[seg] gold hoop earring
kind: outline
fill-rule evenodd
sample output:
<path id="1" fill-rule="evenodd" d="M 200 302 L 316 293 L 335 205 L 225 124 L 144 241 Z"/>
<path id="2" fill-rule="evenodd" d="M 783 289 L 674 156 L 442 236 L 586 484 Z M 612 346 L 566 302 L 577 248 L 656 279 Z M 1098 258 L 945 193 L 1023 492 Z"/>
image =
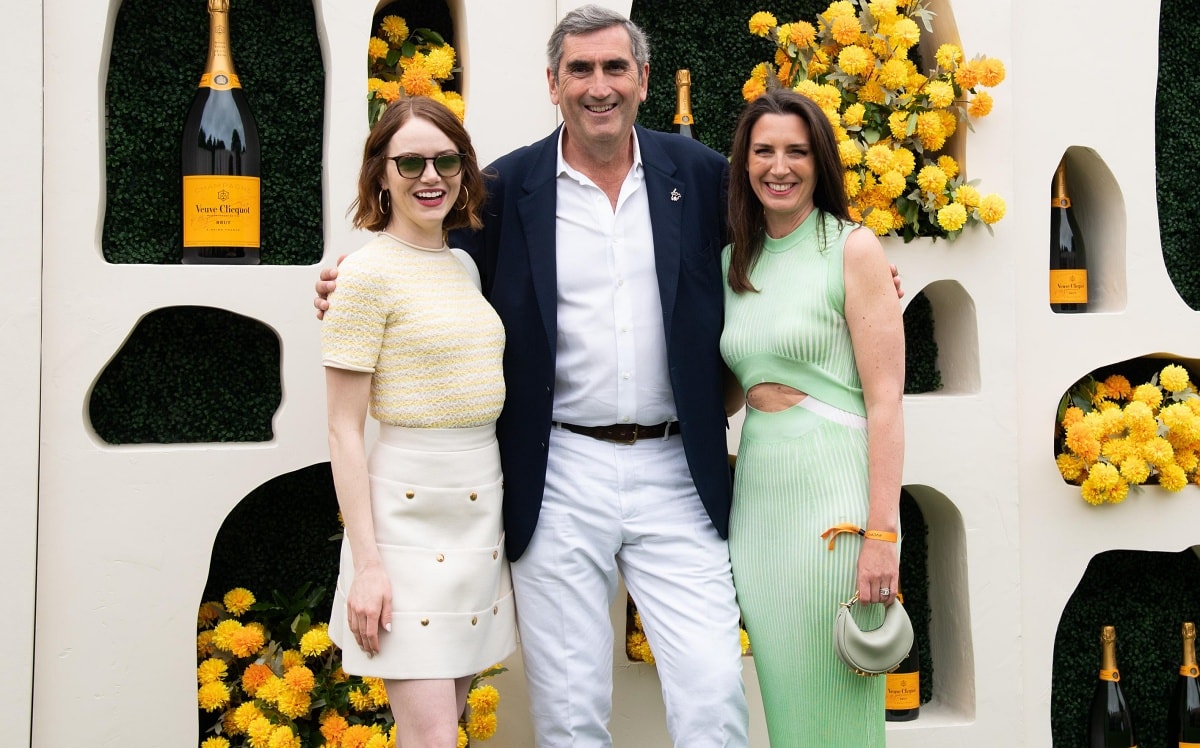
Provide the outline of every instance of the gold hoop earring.
<path id="1" fill-rule="evenodd" d="M 469 203 L 469 189 L 465 185 L 461 185 L 461 190 L 465 196 L 461 206 L 456 206 L 457 209 L 465 209 Z"/>
<path id="2" fill-rule="evenodd" d="M 378 200 L 380 209 L 383 214 L 386 215 L 390 213 L 390 193 L 388 190 L 380 189 L 378 196 Z M 385 197 L 386 199 L 386 208 L 385 205 Z"/>

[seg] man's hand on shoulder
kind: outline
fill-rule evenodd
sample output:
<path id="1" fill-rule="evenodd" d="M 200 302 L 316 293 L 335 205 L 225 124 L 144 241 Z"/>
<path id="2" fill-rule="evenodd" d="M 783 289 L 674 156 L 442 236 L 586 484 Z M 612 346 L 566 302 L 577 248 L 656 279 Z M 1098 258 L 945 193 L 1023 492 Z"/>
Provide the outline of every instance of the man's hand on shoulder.
<path id="1" fill-rule="evenodd" d="M 319 320 L 323 319 L 325 311 L 329 308 L 328 298 L 336 288 L 336 280 L 338 273 L 337 266 L 330 268 L 321 268 L 319 279 L 315 286 L 316 297 L 312 303 L 317 310 L 316 315 Z M 346 255 L 340 255 L 337 260 L 338 265 L 345 259 Z"/>

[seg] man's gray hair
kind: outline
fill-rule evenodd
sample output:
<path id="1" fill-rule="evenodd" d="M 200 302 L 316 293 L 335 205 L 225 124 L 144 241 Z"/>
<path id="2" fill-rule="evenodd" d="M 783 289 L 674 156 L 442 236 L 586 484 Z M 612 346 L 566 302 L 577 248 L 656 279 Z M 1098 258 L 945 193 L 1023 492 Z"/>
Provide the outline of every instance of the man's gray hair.
<path id="1" fill-rule="evenodd" d="M 632 54 L 638 67 L 638 76 L 640 80 L 644 66 L 649 63 L 650 53 L 648 40 L 642 29 L 621 14 L 598 5 L 588 4 L 569 12 L 554 29 L 547 45 L 547 55 L 549 68 L 557 78 L 563 54 L 564 41 L 566 37 L 598 31 L 615 26 L 623 26 L 630 37 Z"/>

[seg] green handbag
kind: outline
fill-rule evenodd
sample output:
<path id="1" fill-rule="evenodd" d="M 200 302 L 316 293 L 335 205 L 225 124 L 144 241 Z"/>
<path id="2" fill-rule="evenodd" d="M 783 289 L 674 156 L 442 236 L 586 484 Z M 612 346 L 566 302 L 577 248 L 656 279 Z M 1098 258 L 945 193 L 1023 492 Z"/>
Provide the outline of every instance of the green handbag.
<path id="1" fill-rule="evenodd" d="M 898 600 L 885 607 L 884 620 L 877 628 L 862 632 L 851 615 L 851 606 L 857 603 L 859 597 L 856 592 L 848 602 L 839 603 L 836 615 L 833 636 L 834 649 L 839 658 L 857 674 L 865 676 L 874 676 L 894 670 L 907 655 L 914 639 L 912 624 L 902 604 Z"/>

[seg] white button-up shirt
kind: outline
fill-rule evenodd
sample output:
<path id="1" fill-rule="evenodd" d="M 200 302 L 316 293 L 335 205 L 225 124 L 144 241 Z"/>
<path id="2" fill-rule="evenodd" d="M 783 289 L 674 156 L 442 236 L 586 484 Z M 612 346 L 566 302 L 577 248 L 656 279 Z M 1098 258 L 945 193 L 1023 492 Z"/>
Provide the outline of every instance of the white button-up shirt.
<path id="1" fill-rule="evenodd" d="M 669 379 L 660 295 L 656 271 L 650 213 L 640 149 L 634 133 L 634 162 L 621 187 L 615 210 L 604 192 L 593 181 L 566 163 L 562 154 L 562 136 L 560 132 L 558 151 L 556 229 L 557 294 L 557 349 L 553 420 L 587 426 L 627 423 L 655 424 L 676 418 L 672 388 Z"/>

